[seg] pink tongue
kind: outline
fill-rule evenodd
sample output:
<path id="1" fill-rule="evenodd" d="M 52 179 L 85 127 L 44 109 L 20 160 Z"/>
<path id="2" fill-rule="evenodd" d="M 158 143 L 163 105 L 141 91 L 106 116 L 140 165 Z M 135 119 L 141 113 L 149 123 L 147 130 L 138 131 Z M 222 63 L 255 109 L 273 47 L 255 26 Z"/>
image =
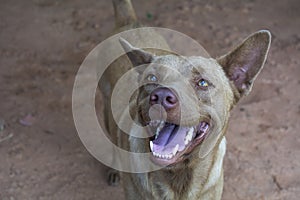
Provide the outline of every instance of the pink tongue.
<path id="1" fill-rule="evenodd" d="M 179 147 L 178 151 L 182 151 L 185 147 L 184 141 L 188 128 L 185 127 L 181 127 L 173 125 L 166 125 L 160 132 L 158 137 L 154 140 L 153 141 L 153 151 L 157 153 L 164 154 L 170 154 L 174 151 L 173 150 L 178 143 Z"/>

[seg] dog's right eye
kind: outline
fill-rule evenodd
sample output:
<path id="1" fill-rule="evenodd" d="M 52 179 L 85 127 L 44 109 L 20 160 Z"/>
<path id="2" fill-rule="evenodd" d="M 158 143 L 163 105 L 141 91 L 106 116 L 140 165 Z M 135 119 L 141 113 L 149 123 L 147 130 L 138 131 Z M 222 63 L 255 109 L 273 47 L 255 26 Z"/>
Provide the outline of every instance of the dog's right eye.
<path id="1" fill-rule="evenodd" d="M 151 74 L 147 76 L 147 80 L 152 82 L 156 82 L 157 81 L 157 77 L 155 75 Z"/>

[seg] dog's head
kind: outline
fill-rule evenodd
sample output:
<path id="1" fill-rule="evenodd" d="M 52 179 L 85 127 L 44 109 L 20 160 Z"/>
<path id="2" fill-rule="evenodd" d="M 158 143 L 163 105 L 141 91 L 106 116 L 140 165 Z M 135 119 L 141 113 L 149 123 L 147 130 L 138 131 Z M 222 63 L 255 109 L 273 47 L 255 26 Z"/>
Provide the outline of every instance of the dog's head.
<path id="1" fill-rule="evenodd" d="M 155 163 L 159 165 L 173 166 L 175 164 L 188 162 L 194 156 L 205 157 L 221 139 L 225 132 L 231 108 L 242 97 L 250 92 L 254 80 L 263 67 L 270 44 L 271 34 L 267 31 L 260 31 L 250 36 L 241 44 L 228 54 L 217 59 L 198 57 L 186 57 L 173 54 L 157 56 L 149 52 L 133 47 L 125 40 L 121 39 L 120 41 L 133 65 L 136 66 L 147 64 L 148 65 L 139 71 L 139 84 L 142 85 L 133 101 L 135 101 L 133 111 L 138 117 L 140 123 L 146 127 L 150 137 L 147 141 L 149 145 L 149 149 L 152 153 L 151 159 Z"/>

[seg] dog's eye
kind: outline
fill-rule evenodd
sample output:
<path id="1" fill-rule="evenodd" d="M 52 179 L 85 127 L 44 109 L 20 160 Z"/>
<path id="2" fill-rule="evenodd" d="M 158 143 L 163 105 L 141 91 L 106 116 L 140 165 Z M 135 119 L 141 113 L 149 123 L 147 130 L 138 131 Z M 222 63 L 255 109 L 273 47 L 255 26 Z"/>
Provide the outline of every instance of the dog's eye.
<path id="1" fill-rule="evenodd" d="M 157 77 L 155 75 L 151 74 L 147 76 L 147 80 L 152 82 L 156 82 L 157 81 Z"/>
<path id="2" fill-rule="evenodd" d="M 202 80 L 199 80 L 197 84 L 199 84 L 197 85 L 203 88 L 207 88 L 209 86 L 208 82 L 204 79 L 200 79 Z"/>

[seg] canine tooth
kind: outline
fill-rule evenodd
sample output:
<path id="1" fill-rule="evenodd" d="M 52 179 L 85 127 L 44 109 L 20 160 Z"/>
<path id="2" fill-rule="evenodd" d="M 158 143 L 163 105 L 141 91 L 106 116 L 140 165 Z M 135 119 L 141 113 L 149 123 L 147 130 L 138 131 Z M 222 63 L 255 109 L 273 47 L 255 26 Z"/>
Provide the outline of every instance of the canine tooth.
<path id="1" fill-rule="evenodd" d="M 194 128 L 192 128 L 194 127 L 190 128 L 188 134 L 190 139 L 192 139 L 193 134 L 194 132 Z"/>
<path id="2" fill-rule="evenodd" d="M 193 136 L 193 134 L 190 134 L 189 137 L 189 141 L 191 141 Z"/>
<path id="3" fill-rule="evenodd" d="M 160 123 L 160 120 L 156 120 L 155 123 L 156 121 L 156 125 L 157 127 Z"/>
<path id="4" fill-rule="evenodd" d="M 159 125 L 156 130 L 156 135 L 155 139 L 158 137 L 159 133 L 162 129 L 164 126 L 165 122 L 163 121 L 159 121 Z"/>
<path id="5" fill-rule="evenodd" d="M 150 141 L 150 148 L 153 153 L 153 143 L 154 142 Z"/>
<path id="6" fill-rule="evenodd" d="M 186 145 L 190 142 L 187 140 L 185 140 L 184 143 Z"/>
<path id="7" fill-rule="evenodd" d="M 185 145 L 187 145 L 191 140 L 191 138 L 188 138 L 184 141 Z"/>
<path id="8" fill-rule="evenodd" d="M 193 134 L 194 130 L 194 127 L 191 127 L 188 132 L 188 134 Z"/>
<path id="9" fill-rule="evenodd" d="M 156 136 L 155 138 L 156 140 L 159 135 L 159 133 L 160 131 L 158 127 L 155 134 Z"/>
<path id="10" fill-rule="evenodd" d="M 206 132 L 209 126 L 206 122 L 202 122 L 200 126 L 201 129 L 203 129 L 201 130 L 205 132 L 205 130 Z"/>
<path id="11" fill-rule="evenodd" d="M 204 130 L 204 132 L 206 132 L 208 128 L 209 127 L 207 123 L 205 123 Z"/>
<path id="12" fill-rule="evenodd" d="M 175 156 L 179 148 L 179 144 L 176 144 L 176 145 L 172 152 L 174 156 Z"/>
<path id="13" fill-rule="evenodd" d="M 185 139 L 187 140 L 185 141 L 189 141 L 191 137 L 190 134 L 188 134 Z"/>
<path id="14" fill-rule="evenodd" d="M 164 121 L 160 121 L 159 126 L 159 127 L 161 130 L 164 126 L 165 122 Z"/>
<path id="15" fill-rule="evenodd" d="M 188 131 L 187 133 L 184 141 L 185 145 L 187 145 L 192 139 L 194 131 L 194 127 L 191 127 Z"/>

